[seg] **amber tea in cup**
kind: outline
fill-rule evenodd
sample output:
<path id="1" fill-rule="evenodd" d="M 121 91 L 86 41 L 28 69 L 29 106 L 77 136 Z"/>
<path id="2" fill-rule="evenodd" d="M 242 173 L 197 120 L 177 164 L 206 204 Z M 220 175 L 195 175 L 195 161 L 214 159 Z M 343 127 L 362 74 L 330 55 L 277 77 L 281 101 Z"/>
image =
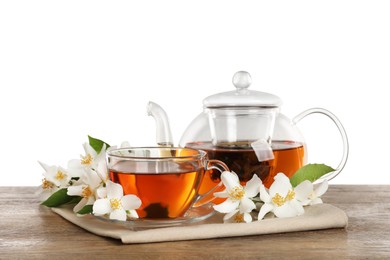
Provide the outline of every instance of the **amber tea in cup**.
<path id="1" fill-rule="evenodd" d="M 212 189 L 204 194 L 199 194 L 199 188 L 206 171 L 211 169 L 228 170 L 222 162 L 215 160 L 208 160 L 207 155 L 204 151 L 200 150 L 185 148 L 157 147 L 141 147 L 137 148 L 125 148 L 110 150 L 107 153 L 107 157 L 110 179 L 114 182 L 120 184 L 123 188 L 125 195 L 129 194 L 133 194 L 139 197 L 142 201 L 142 205 L 137 211 L 140 218 L 157 219 L 177 218 L 185 215 L 189 208 L 194 206 L 194 203 L 199 201 L 205 194 L 209 195 L 214 190 Z"/>

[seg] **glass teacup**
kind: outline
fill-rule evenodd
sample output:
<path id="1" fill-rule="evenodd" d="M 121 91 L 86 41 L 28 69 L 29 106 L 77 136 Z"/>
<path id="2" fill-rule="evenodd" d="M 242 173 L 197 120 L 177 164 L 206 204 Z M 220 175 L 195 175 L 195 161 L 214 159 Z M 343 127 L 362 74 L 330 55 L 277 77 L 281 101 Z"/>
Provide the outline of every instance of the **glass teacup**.
<path id="1" fill-rule="evenodd" d="M 216 169 L 222 172 L 229 169 L 222 161 L 208 159 L 206 152 L 199 150 L 187 148 L 157 147 L 132 147 L 127 148 L 114 149 L 107 151 L 107 160 L 110 178 L 114 182 L 119 184 L 123 187 L 124 195 L 133 194 L 139 197 L 142 201 L 142 205 L 137 211 L 140 218 L 155 219 L 172 219 L 184 216 L 187 211 L 192 207 L 199 207 L 210 201 L 202 198 L 209 198 L 211 193 L 215 191 L 216 187 L 203 194 L 199 194 L 199 186 L 207 170 Z"/>

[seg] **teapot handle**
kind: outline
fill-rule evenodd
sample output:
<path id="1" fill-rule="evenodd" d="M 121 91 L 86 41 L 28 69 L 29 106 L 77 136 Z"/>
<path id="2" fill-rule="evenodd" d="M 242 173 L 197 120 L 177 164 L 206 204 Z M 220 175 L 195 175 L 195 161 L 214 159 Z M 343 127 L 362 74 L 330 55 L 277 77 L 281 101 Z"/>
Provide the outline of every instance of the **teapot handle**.
<path id="1" fill-rule="evenodd" d="M 345 130 L 343 126 L 339 120 L 334 114 L 327 110 L 322 108 L 312 108 L 302 112 L 295 117 L 293 118 L 292 123 L 294 125 L 307 116 L 315 113 L 322 114 L 328 117 L 334 122 L 338 129 L 341 135 L 343 144 L 343 153 L 342 158 L 336 170 L 325 175 L 322 177 L 329 181 L 335 177 L 341 172 L 345 165 L 347 161 L 349 150 L 349 145 L 347 135 Z"/>

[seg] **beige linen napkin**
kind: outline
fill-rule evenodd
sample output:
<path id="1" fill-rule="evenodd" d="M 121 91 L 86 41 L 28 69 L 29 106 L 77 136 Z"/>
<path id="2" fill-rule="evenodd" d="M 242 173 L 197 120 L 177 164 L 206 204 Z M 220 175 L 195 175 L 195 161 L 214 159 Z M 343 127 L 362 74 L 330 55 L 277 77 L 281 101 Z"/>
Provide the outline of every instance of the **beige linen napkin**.
<path id="1" fill-rule="evenodd" d="M 313 206 L 305 207 L 305 213 L 301 216 L 289 218 L 271 218 L 249 223 L 234 223 L 224 224 L 222 219 L 223 215 L 218 213 L 210 218 L 199 223 L 185 226 L 180 226 L 150 229 L 135 231 L 118 224 L 100 220 L 91 215 L 79 217 L 69 207 L 57 208 L 52 208 L 53 211 L 69 221 L 92 233 L 102 236 L 120 239 L 124 243 L 144 243 L 170 241 L 190 240 L 201 239 L 242 236 L 281 233 L 300 231 L 316 230 L 332 228 L 343 228 L 347 226 L 348 222 L 348 218 L 345 212 L 338 208 L 329 204 L 318 204 Z"/>

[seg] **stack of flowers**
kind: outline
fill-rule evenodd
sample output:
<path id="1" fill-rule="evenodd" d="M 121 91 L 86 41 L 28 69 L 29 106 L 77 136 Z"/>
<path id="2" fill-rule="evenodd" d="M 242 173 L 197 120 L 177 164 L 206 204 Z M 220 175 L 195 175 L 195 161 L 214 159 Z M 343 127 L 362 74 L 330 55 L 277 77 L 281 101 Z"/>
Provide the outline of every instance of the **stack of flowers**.
<path id="1" fill-rule="evenodd" d="M 123 189 L 121 185 L 114 183 L 109 180 L 105 158 L 105 152 L 110 146 L 101 140 L 89 137 L 89 143 L 84 143 L 83 146 L 85 151 L 85 155 L 81 155 L 81 159 L 76 159 L 68 161 L 68 168 L 65 169 L 59 166 L 49 166 L 41 162 L 40 163 L 45 171 L 42 183 L 42 204 L 49 207 L 57 207 L 66 204 L 75 204 L 73 209 L 75 213 L 82 215 L 91 213 L 98 216 L 103 215 L 109 215 L 109 218 L 124 221 L 128 218 L 139 218 L 135 210 L 141 206 L 141 201 L 136 195 L 129 195 L 123 196 Z M 126 142 L 120 146 L 129 146 Z"/>
<path id="2" fill-rule="evenodd" d="M 247 182 L 246 186 L 242 186 L 237 175 L 233 172 L 224 171 L 221 176 L 222 182 L 226 188 L 224 191 L 213 194 L 217 197 L 227 198 L 223 203 L 213 206 L 215 210 L 222 213 L 227 213 L 224 217 L 224 222 L 252 222 L 252 211 L 258 211 L 257 220 L 262 220 L 267 213 L 272 213 L 277 217 L 281 218 L 298 216 L 304 214 L 304 206 L 322 203 L 321 197 L 326 191 L 328 187 L 328 183 L 326 180 L 321 183 L 314 189 L 312 182 L 306 179 L 294 187 L 288 177 L 282 173 L 278 173 L 274 178 L 274 182 L 269 189 L 264 186 L 258 176 L 254 175 L 251 180 Z M 319 169 L 325 167 L 321 165 L 312 165 L 307 167 Z M 298 172 L 298 177 L 302 174 Z"/>

